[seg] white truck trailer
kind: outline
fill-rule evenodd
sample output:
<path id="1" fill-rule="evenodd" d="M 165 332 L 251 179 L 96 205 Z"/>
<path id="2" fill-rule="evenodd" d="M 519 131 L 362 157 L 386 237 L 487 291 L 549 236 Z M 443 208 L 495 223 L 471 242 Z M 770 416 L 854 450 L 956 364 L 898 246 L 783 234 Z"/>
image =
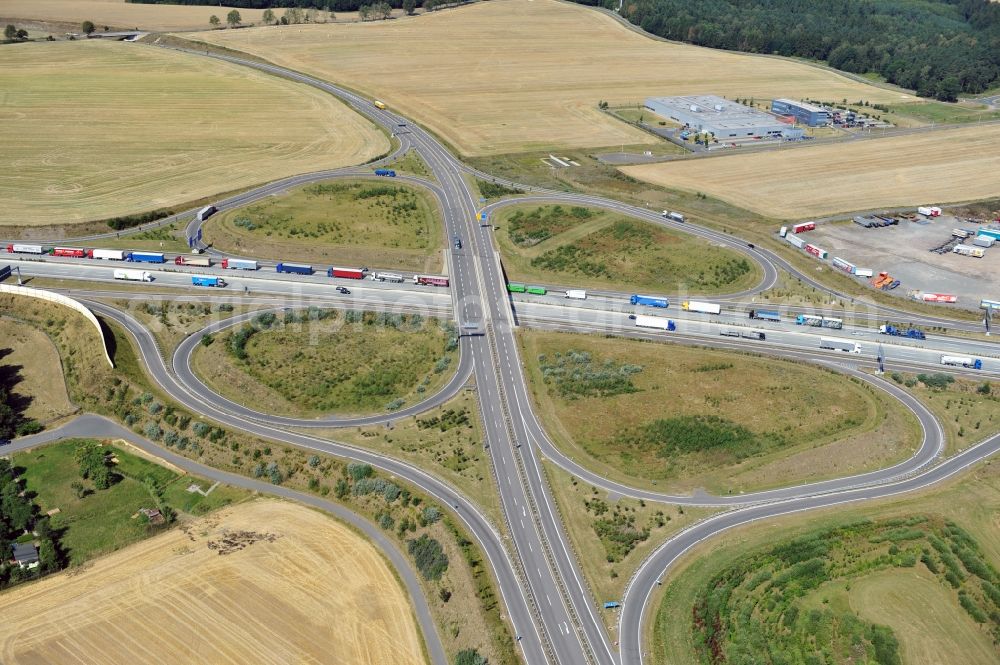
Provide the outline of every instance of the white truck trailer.
<path id="1" fill-rule="evenodd" d="M 127 269 L 115 269 L 113 275 L 115 280 L 119 280 L 149 282 L 153 280 L 152 274 L 150 272 L 146 271 Z"/>

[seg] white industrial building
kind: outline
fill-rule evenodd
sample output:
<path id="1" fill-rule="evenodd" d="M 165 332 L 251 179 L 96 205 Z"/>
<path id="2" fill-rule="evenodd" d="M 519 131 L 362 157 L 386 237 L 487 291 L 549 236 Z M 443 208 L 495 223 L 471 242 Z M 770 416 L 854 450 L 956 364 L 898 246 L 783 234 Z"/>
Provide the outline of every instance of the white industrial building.
<path id="1" fill-rule="evenodd" d="M 800 130 L 794 130 L 771 114 L 712 95 L 646 98 L 645 107 L 658 115 L 685 125 L 698 132 L 710 132 L 720 141 L 762 137 L 771 137 L 801 135 Z"/>

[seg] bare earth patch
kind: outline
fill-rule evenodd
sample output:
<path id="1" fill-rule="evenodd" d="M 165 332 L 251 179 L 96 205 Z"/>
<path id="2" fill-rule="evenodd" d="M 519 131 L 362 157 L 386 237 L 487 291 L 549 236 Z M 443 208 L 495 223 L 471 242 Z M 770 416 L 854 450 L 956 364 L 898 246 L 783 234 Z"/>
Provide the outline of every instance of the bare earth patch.
<path id="1" fill-rule="evenodd" d="M 1000 125 L 986 125 L 853 142 L 821 145 L 761 153 L 732 154 L 720 157 L 625 167 L 621 169 L 627 175 L 659 185 L 712 195 L 736 205 L 767 215 L 788 219 L 878 208 L 976 200 L 997 195 L 996 173 L 1000 170 Z"/>
<path id="2" fill-rule="evenodd" d="M 466 155 L 510 153 L 553 147 L 611 146 L 656 142 L 651 136 L 598 110 L 598 102 L 605 99 L 616 105 L 641 103 L 645 97 L 703 92 L 760 99 L 779 97 L 847 98 L 899 103 L 900 93 L 862 84 L 827 70 L 786 60 L 745 55 L 653 40 L 590 8 L 547 0 L 499 0 L 421 17 L 417 20 L 341 25 L 297 26 L 200 33 L 192 37 L 253 54 L 361 90 L 429 127 Z"/>
<path id="3" fill-rule="evenodd" d="M 231 508 L 96 561 L 86 569 L 60 574 L 0 596 L 0 608 L 5 618 L 0 660 L 12 664 L 70 662 L 96 665 L 174 662 L 250 663 L 328 662 L 333 653 L 339 662 L 383 664 L 424 662 L 421 641 L 406 594 L 378 551 L 354 531 L 320 513 L 289 503 L 262 500 Z M 223 556 L 209 545 L 248 531 L 265 537 L 243 539 L 243 547 Z"/>

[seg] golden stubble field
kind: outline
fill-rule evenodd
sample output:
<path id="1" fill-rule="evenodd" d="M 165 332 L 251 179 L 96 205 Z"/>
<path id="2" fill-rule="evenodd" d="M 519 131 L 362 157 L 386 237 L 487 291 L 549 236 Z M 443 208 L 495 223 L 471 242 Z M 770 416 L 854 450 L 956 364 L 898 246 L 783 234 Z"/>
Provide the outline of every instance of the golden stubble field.
<path id="1" fill-rule="evenodd" d="M 344 84 L 387 102 L 390 106 L 423 123 L 467 155 L 497 154 L 560 147 L 590 147 L 653 142 L 654 138 L 597 110 L 598 102 L 640 103 L 648 96 L 706 93 L 763 99 L 775 96 L 902 102 L 900 93 L 855 82 L 828 70 L 774 58 L 757 57 L 653 40 L 592 9 L 550 0 L 495 0 L 468 7 L 400 21 L 340 25 L 298 26 L 198 33 L 192 37 L 258 55 L 277 63 Z"/>
<path id="2" fill-rule="evenodd" d="M 35 226 L 79 222 L 167 207 L 299 173 L 361 163 L 390 149 L 387 137 L 366 120 L 329 95 L 243 67 L 135 43 L 78 41 L 74 42 L 24 44 L 5 48 L 0 80 L 4 103 L 0 107 L 0 141 L 6 147 L 0 155 L 0 225 Z"/>
<path id="3" fill-rule="evenodd" d="M 383 558 L 370 543 L 342 524 L 318 512 L 289 503 L 261 500 L 219 511 L 184 528 L 175 529 L 98 560 L 91 565 L 4 593 L 0 598 L 4 626 L 0 640 L 0 661 L 9 665 L 25 665 L 72 662 L 81 665 L 194 662 L 237 665 L 334 662 L 379 665 L 425 662 L 420 638 L 407 596 Z M 275 536 L 273 542 L 259 541 L 225 556 L 207 547 L 225 533 L 245 530 Z"/>
<path id="4" fill-rule="evenodd" d="M 104 25 L 125 29 L 135 28 L 160 31 L 208 28 L 210 16 L 214 14 L 225 24 L 226 16 L 233 7 L 216 5 L 133 4 L 120 0 L 5 0 L 0 5 L 0 16 L 13 20 L 17 19 L 78 24 L 90 19 L 100 30 Z M 260 23 L 263 9 L 238 8 L 244 23 Z M 279 17 L 283 10 L 274 10 Z"/>
<path id="5" fill-rule="evenodd" d="M 879 208 L 976 200 L 1000 195 L 1000 124 L 923 132 L 904 136 L 796 148 L 760 153 L 730 154 L 723 156 L 621 168 L 627 175 L 662 186 L 705 193 L 762 214 L 784 219 L 789 219 Z"/>

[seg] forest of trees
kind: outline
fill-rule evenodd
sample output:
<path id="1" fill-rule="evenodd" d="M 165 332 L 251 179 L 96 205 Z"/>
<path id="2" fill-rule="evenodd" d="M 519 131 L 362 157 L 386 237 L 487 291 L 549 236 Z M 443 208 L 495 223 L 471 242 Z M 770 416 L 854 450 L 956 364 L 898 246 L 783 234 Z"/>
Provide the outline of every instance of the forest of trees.
<path id="1" fill-rule="evenodd" d="M 951 101 L 959 92 L 980 93 L 1000 84 L 1000 4 L 984 0 L 749 0 L 625 0 L 620 15 L 654 35 L 709 47 L 749 52 L 801 57 L 825 61 L 834 68 L 855 73 L 876 72 L 890 82 L 917 91 L 917 95 Z M 617 8 L 618 0 L 576 0 L 584 4 Z"/>

